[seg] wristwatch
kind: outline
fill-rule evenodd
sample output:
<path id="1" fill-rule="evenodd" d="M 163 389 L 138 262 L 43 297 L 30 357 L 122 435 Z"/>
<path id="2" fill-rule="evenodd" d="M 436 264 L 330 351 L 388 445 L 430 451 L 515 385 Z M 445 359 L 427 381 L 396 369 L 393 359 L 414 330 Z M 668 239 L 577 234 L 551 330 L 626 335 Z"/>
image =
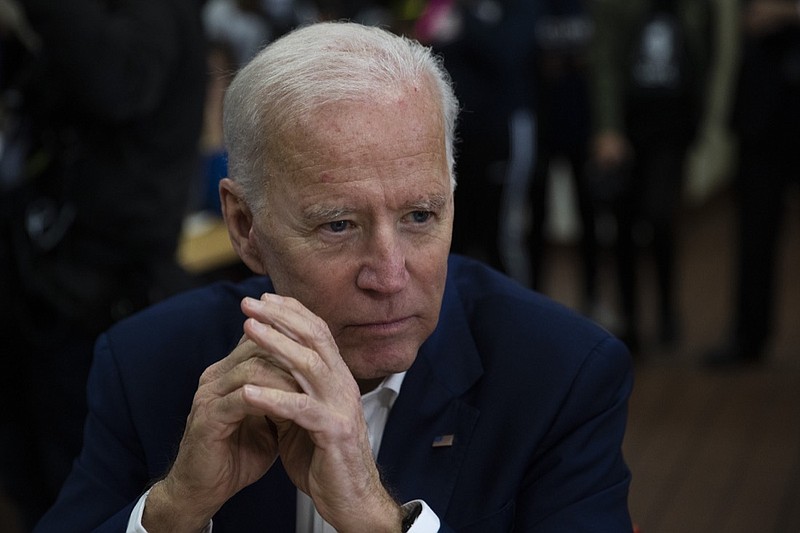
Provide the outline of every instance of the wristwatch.
<path id="1" fill-rule="evenodd" d="M 411 529 L 422 510 L 422 503 L 418 502 L 410 502 L 402 506 L 403 514 L 403 518 L 401 528 L 402 533 L 407 533 Z"/>

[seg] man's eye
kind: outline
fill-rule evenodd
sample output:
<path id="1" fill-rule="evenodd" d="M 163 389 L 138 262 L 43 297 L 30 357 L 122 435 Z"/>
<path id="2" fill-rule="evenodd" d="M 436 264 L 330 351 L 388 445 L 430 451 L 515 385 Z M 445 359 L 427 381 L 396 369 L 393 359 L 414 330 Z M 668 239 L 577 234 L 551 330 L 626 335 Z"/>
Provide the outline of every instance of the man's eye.
<path id="1" fill-rule="evenodd" d="M 429 211 L 413 211 L 412 214 L 412 218 L 415 223 L 423 223 L 428 221 L 432 217 L 432 213 Z"/>
<path id="2" fill-rule="evenodd" d="M 339 233 L 345 231 L 349 225 L 349 221 L 344 220 L 337 221 L 331 222 L 327 224 L 329 230 L 335 233 Z"/>

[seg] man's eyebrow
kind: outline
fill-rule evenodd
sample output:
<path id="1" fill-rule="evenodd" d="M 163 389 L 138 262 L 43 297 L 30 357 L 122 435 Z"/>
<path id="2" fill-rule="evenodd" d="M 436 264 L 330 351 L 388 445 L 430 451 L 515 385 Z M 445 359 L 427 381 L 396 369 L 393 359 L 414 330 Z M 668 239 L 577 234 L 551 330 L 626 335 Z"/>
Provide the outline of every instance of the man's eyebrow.
<path id="1" fill-rule="evenodd" d="M 346 217 L 355 210 L 351 209 L 353 208 L 338 206 L 313 205 L 303 209 L 303 218 L 307 220 L 316 221 L 322 220 L 326 221 L 331 220 L 339 220 Z"/>
<path id="2" fill-rule="evenodd" d="M 441 194 L 433 194 L 429 196 L 420 198 L 409 204 L 409 208 L 416 210 L 431 211 L 439 211 L 447 204 L 448 196 Z"/>
<path id="3" fill-rule="evenodd" d="M 343 206 L 321 205 L 317 204 L 306 207 L 302 211 L 302 216 L 305 220 L 314 221 L 329 221 L 340 220 L 346 218 L 356 211 L 356 208 L 349 206 Z M 405 209 L 424 211 L 439 211 L 444 208 L 448 201 L 447 195 L 437 193 L 429 196 L 419 198 L 407 204 Z"/>

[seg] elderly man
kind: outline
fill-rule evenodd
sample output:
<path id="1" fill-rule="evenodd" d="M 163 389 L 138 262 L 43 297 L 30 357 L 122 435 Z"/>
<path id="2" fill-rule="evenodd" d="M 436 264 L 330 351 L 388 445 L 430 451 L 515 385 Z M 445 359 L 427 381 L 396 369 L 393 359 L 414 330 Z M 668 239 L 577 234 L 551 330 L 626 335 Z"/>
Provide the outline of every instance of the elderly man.
<path id="1" fill-rule="evenodd" d="M 384 31 L 348 23 L 320 23 L 296 31 L 270 45 L 237 75 L 226 97 L 225 127 L 231 174 L 219 188 L 233 247 L 258 276 L 239 284 L 219 284 L 179 296 L 119 324 L 98 340 L 91 383 L 85 446 L 58 501 L 39 526 L 39 531 L 202 531 L 447 531 L 631 531 L 626 501 L 630 476 L 620 452 L 632 375 L 626 348 L 602 329 L 478 263 L 448 255 L 454 211 L 453 143 L 457 105 L 442 65 L 421 45 Z"/>

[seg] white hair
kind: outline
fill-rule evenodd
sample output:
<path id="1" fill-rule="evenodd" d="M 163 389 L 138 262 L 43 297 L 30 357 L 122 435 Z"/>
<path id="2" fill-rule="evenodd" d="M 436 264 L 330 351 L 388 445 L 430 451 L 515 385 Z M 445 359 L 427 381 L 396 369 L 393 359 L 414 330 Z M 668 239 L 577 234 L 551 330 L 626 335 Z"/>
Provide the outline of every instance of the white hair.
<path id="1" fill-rule="evenodd" d="M 450 78 L 439 57 L 417 42 L 376 27 L 347 22 L 321 22 L 297 29 L 268 45 L 236 75 L 225 96 L 223 121 L 225 145 L 228 152 L 228 172 L 230 177 L 242 185 L 245 197 L 252 209 L 263 206 L 265 180 L 270 175 L 271 146 L 278 147 L 281 135 L 316 108 L 331 102 L 350 100 L 373 101 L 376 95 L 389 91 L 396 93 L 399 88 L 423 85 L 429 87 L 440 101 L 451 186 L 455 188 L 454 155 L 454 141 L 458 102 L 453 91 Z"/>

